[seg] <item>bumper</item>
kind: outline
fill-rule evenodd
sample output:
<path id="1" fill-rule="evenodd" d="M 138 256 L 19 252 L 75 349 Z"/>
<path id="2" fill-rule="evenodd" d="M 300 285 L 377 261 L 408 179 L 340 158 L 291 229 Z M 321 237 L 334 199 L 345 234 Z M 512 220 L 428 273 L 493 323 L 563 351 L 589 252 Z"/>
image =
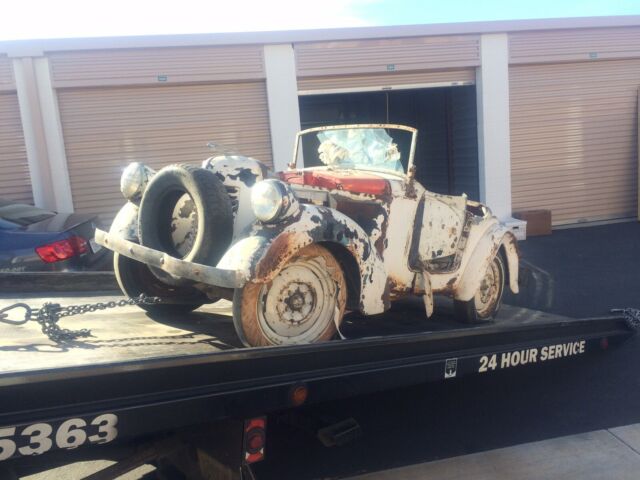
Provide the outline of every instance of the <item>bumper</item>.
<path id="1" fill-rule="evenodd" d="M 174 276 L 191 280 L 202 283 L 228 288 L 239 288 L 245 284 L 246 280 L 239 271 L 223 269 L 186 261 L 170 256 L 166 253 L 136 244 L 119 236 L 96 229 L 95 234 L 95 242 L 119 254 L 157 268 Z"/>

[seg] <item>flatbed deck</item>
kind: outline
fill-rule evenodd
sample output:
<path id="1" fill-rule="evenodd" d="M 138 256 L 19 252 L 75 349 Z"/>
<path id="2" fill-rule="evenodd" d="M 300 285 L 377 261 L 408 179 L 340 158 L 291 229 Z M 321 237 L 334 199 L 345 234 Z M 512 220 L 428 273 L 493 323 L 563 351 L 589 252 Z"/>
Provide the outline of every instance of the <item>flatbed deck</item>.
<path id="1" fill-rule="evenodd" d="M 215 304 L 204 306 L 192 313 L 179 317 L 151 317 L 136 306 L 118 307 L 61 319 L 60 325 L 71 330 L 88 328 L 93 336 L 57 345 L 46 337 L 34 321 L 18 326 L 0 324 L 0 374 L 110 364 L 135 361 L 217 353 L 242 348 L 232 325 L 230 302 L 222 300 Z M 355 314 L 347 315 L 340 332 L 349 340 L 384 336 L 458 330 L 471 328 L 453 321 L 446 304 L 433 319 L 426 320 L 421 300 L 410 300 L 401 303 L 386 314 L 372 317 L 362 317 Z M 568 322 L 570 318 L 528 309 L 504 305 L 498 317 L 497 326 L 512 327 L 554 322 Z M 28 297 L 17 299 L 0 298 L 0 309 L 20 300 L 38 309 L 46 300 L 63 306 L 87 303 L 117 301 L 123 297 L 116 295 L 77 295 L 54 297 Z"/>
<path id="2" fill-rule="evenodd" d="M 0 424 L 17 445 L 11 461 L 31 453 L 28 433 L 43 427 L 52 435 L 62 432 L 61 442 L 47 443 L 48 449 L 65 448 L 69 428 L 81 425 L 86 431 L 82 445 L 104 443 L 97 429 L 111 422 L 115 426 L 107 441 L 122 441 L 232 418 L 248 418 L 291 407 L 291 391 L 302 384 L 308 392 L 308 404 L 413 384 L 455 378 L 473 374 L 488 374 L 508 368 L 526 368 L 538 363 L 558 363 L 596 351 L 629 337 L 634 331 L 622 316 L 578 320 L 504 304 L 496 322 L 475 326 L 464 326 L 452 320 L 450 305 L 441 305 L 438 315 L 427 321 L 421 300 L 398 302 L 390 312 L 373 318 L 347 314 L 340 333 L 346 338 L 320 344 L 278 347 L 242 348 L 233 330 L 229 302 L 219 302 L 182 317 L 152 318 L 137 307 L 120 307 L 61 319 L 60 326 L 71 329 L 90 328 L 93 336 L 57 345 L 46 338 L 34 321 L 21 326 L 0 324 Z M 35 308 L 47 300 L 66 305 L 108 301 L 120 298 L 106 296 L 72 296 L 49 298 L 20 298 Z M 18 299 L 0 298 L 0 309 Z"/>

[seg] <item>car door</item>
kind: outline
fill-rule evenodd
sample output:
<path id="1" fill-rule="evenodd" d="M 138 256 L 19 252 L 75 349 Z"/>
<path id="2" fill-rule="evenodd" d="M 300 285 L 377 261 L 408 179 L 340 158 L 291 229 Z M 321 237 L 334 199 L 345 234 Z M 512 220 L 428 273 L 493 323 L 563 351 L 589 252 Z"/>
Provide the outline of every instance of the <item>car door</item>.
<path id="1" fill-rule="evenodd" d="M 419 264 L 427 267 L 436 267 L 437 271 L 442 269 L 443 264 L 447 264 L 455 258 L 464 227 L 466 215 L 466 196 L 454 196 L 440 195 L 425 190 L 422 199 L 423 208 L 420 235 L 418 246 L 418 254 Z"/>

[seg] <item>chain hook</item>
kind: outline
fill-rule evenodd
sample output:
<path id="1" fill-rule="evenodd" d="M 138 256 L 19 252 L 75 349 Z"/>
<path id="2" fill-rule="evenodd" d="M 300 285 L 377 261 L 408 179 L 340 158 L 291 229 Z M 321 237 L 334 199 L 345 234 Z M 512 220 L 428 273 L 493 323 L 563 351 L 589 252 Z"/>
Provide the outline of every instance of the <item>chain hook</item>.
<path id="1" fill-rule="evenodd" d="M 149 305 L 157 304 L 161 302 L 161 298 L 156 296 L 148 296 L 143 293 L 141 293 L 136 299 L 139 303 Z"/>
<path id="2" fill-rule="evenodd" d="M 87 329 L 73 330 L 62 328 L 58 325 L 58 321 L 62 318 L 115 307 L 129 305 L 137 305 L 144 304 L 149 305 L 161 303 L 162 299 L 159 297 L 153 297 L 142 294 L 137 297 L 104 303 L 98 302 L 93 304 L 75 305 L 63 307 L 60 304 L 49 302 L 44 303 L 40 309 L 34 309 L 23 303 L 16 303 L 1 309 L 0 310 L 0 322 L 15 325 L 21 325 L 31 320 L 36 321 L 40 326 L 43 333 L 51 340 L 57 343 L 71 341 L 81 338 L 91 336 L 91 331 Z M 17 308 L 21 308 L 25 309 L 25 316 L 24 320 L 9 320 L 7 312 Z"/>
<path id="3" fill-rule="evenodd" d="M 31 319 L 32 313 L 32 309 L 27 304 L 23 303 L 16 303 L 7 307 L 0 309 L 0 320 L 4 323 L 16 325 L 20 325 L 26 323 Z M 22 320 L 12 320 L 8 318 L 8 312 L 17 308 L 22 308 L 25 310 L 24 319 Z"/>

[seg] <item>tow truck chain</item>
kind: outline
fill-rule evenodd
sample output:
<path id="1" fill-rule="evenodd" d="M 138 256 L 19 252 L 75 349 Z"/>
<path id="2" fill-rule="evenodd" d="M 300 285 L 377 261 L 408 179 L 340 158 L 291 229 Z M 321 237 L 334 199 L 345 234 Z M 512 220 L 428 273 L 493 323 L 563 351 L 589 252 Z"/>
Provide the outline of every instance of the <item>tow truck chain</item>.
<path id="1" fill-rule="evenodd" d="M 117 301 L 101 302 L 63 307 L 56 303 L 45 302 L 40 309 L 33 308 L 24 303 L 16 303 L 4 308 L 0 309 L 0 322 L 13 325 L 21 325 L 31 321 L 36 321 L 40 326 L 43 333 L 52 341 L 56 343 L 61 343 L 91 336 L 91 331 L 87 329 L 72 330 L 60 327 L 57 323 L 61 318 L 95 311 L 124 306 L 145 304 L 149 305 L 161 303 L 161 298 L 142 294 L 138 297 L 124 299 Z M 10 320 L 7 312 L 19 308 L 25 309 L 24 320 Z"/>
<path id="2" fill-rule="evenodd" d="M 611 313 L 621 314 L 625 320 L 629 328 L 630 328 L 636 332 L 640 331 L 640 309 L 632 308 L 624 308 L 622 309 L 612 309 Z"/>

